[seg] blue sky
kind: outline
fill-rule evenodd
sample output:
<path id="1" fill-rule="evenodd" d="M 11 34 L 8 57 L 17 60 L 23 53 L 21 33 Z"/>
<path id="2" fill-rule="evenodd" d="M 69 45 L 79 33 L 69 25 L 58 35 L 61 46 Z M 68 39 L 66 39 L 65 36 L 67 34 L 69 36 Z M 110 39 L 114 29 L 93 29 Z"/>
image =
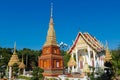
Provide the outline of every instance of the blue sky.
<path id="1" fill-rule="evenodd" d="M 58 44 L 62 41 L 68 44 L 68 45 L 72 45 L 72 40 L 74 40 L 78 32 L 79 31 L 83 32 L 87 32 L 94 36 L 99 40 L 105 45 L 105 40 L 107 40 L 109 44 L 109 49 L 113 49 L 117 48 L 120 43 L 120 1 L 118 0 L 0 0 L 0 46 L 3 47 L 13 47 L 15 40 L 17 45 L 17 49 L 28 48 L 32 49 L 39 50 L 41 49 L 46 39 L 46 38 L 50 16 L 50 5 L 52 1 L 53 3 L 53 17 L 55 26 L 54 26 L 56 33 L 57 39 Z"/>

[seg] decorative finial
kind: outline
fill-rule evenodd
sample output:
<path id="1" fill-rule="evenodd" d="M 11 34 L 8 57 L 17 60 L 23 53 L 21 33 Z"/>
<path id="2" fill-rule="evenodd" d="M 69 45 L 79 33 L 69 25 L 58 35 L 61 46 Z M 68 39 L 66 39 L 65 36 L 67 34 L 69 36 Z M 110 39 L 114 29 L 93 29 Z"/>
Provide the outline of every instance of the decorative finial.
<path id="1" fill-rule="evenodd" d="M 53 3 L 51 3 L 51 18 L 53 15 Z"/>
<path id="2" fill-rule="evenodd" d="M 14 53 L 16 50 L 16 42 L 14 42 Z"/>

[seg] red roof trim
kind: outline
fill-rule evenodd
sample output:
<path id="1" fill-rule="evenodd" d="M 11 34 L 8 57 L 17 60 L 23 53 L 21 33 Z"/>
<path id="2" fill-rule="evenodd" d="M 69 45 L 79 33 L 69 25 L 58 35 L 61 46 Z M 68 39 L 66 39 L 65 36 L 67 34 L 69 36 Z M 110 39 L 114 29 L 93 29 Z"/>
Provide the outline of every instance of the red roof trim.
<path id="1" fill-rule="evenodd" d="M 80 32 L 79 32 L 72 46 L 68 52 L 70 54 L 76 45 L 79 38 L 82 33 Z"/>

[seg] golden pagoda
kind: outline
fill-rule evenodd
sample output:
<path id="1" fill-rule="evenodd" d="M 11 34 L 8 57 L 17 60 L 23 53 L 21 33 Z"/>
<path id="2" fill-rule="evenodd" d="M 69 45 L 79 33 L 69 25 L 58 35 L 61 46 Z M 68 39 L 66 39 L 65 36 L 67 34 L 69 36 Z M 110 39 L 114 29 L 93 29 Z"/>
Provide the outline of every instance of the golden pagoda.
<path id="1" fill-rule="evenodd" d="M 16 42 L 14 45 L 14 51 L 12 56 L 9 61 L 8 65 L 9 67 L 13 66 L 13 64 L 17 63 L 19 65 L 20 64 L 19 59 L 16 53 Z"/>
<path id="2" fill-rule="evenodd" d="M 105 57 L 105 61 L 110 61 L 112 58 L 110 52 L 108 48 L 108 43 L 106 41 L 106 50 Z"/>
<path id="3" fill-rule="evenodd" d="M 71 57 L 68 63 L 68 67 L 76 66 L 76 62 L 72 56 Z"/>
<path id="4" fill-rule="evenodd" d="M 19 66 L 19 69 L 24 69 L 25 67 L 24 60 L 23 62 L 23 58 L 22 56 L 22 61 Z"/>
<path id="5" fill-rule="evenodd" d="M 53 10 L 53 6 L 51 3 L 51 12 L 49 26 L 46 38 L 46 40 L 43 46 L 42 50 L 42 54 L 39 58 L 38 62 L 38 66 L 43 69 L 44 69 L 43 76 L 57 76 L 63 74 L 63 58 L 60 53 L 60 48 L 57 43 L 56 38 L 54 27 L 54 24 L 52 14 Z"/>
<path id="6" fill-rule="evenodd" d="M 47 35 L 45 44 L 43 45 L 46 46 L 51 46 L 49 45 L 57 46 L 56 37 L 54 28 L 54 24 L 52 16 L 53 7 L 51 3 L 51 14 L 50 18 L 49 27 Z"/>

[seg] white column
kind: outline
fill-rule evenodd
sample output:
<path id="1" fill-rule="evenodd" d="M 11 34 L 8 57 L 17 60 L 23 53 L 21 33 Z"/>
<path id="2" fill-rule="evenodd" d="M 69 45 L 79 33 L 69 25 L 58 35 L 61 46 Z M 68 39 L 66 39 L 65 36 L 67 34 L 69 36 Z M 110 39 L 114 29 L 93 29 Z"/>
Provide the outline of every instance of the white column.
<path id="1" fill-rule="evenodd" d="M 105 56 L 103 54 L 103 68 L 104 66 L 105 68 L 104 63 Z"/>
<path id="2" fill-rule="evenodd" d="M 96 67 L 99 67 L 99 57 L 97 55 L 97 64 L 98 66 Z"/>
<path id="3" fill-rule="evenodd" d="M 92 65 L 92 63 L 90 53 L 90 48 L 88 46 L 87 49 L 89 57 L 89 63 L 88 63 L 91 67 Z"/>
<path id="4" fill-rule="evenodd" d="M 100 68 L 100 57 L 98 57 L 98 62 Z"/>
<path id="5" fill-rule="evenodd" d="M 79 66 L 78 65 L 79 61 L 78 60 L 78 49 L 76 47 L 76 62 L 77 66 L 76 67 L 76 71 L 78 71 Z"/>
<path id="6" fill-rule="evenodd" d="M 12 76 L 12 67 L 9 67 L 9 80 L 11 80 Z"/>
<path id="7" fill-rule="evenodd" d="M 25 67 L 23 70 L 23 75 L 25 75 Z"/>
<path id="8" fill-rule="evenodd" d="M 94 61 L 94 67 L 96 67 L 96 62 L 95 55 L 96 55 L 95 51 L 93 51 L 93 55 Z"/>
<path id="9" fill-rule="evenodd" d="M 72 72 L 74 72 L 74 66 L 72 66 Z M 71 55 L 74 60 L 74 53 L 71 54 L 73 55 Z"/>
<path id="10" fill-rule="evenodd" d="M 100 57 L 100 68 L 101 66 L 101 55 Z"/>
<path id="11" fill-rule="evenodd" d="M 72 72 L 75 72 L 74 66 L 72 66 Z"/>
<path id="12" fill-rule="evenodd" d="M 103 55 L 102 58 L 102 67 L 104 67 Z"/>
<path id="13" fill-rule="evenodd" d="M 68 65 L 68 73 L 70 73 L 70 67 Z"/>

